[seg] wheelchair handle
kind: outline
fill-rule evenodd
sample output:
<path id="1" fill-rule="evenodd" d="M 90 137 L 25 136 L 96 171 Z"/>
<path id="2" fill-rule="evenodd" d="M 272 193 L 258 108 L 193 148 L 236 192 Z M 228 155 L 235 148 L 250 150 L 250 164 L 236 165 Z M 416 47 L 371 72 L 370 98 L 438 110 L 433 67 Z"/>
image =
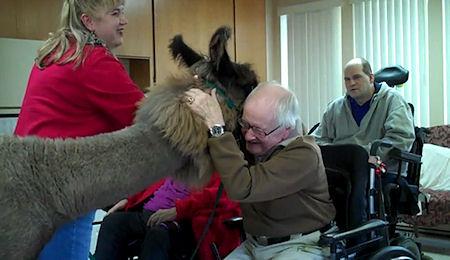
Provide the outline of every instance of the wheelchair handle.
<path id="1" fill-rule="evenodd" d="M 385 147 L 389 148 L 393 146 L 392 143 L 380 140 L 377 140 L 373 142 L 370 149 L 369 155 L 374 156 L 375 156 L 377 151 L 379 147 Z"/>

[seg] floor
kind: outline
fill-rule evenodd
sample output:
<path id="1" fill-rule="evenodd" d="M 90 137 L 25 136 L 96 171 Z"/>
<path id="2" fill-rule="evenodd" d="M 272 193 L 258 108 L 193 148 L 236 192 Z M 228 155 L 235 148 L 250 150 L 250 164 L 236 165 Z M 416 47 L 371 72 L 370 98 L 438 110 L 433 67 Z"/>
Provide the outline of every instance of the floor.
<path id="1" fill-rule="evenodd" d="M 440 237 L 421 236 L 417 241 L 421 243 L 423 247 L 425 256 L 422 260 L 450 260 L 450 238 Z M 90 252 L 93 253 L 95 252 L 96 243 L 100 225 L 94 225 L 93 228 L 91 242 Z M 99 221 L 102 220 L 106 213 L 105 211 L 101 210 L 96 210 L 95 221 Z"/>
<path id="2" fill-rule="evenodd" d="M 450 260 L 450 242 L 449 238 L 435 237 L 426 237 L 424 236 L 420 237 L 415 240 L 422 244 L 422 246 L 425 256 L 431 257 L 427 259 L 425 257 L 424 260 L 432 259 L 435 260 Z"/>
<path id="3" fill-rule="evenodd" d="M 430 253 L 426 252 L 425 255 L 426 257 L 430 257 L 429 258 L 425 258 L 424 256 L 423 260 L 433 259 L 434 260 L 450 260 L 450 255 L 446 255 L 440 254 Z"/>

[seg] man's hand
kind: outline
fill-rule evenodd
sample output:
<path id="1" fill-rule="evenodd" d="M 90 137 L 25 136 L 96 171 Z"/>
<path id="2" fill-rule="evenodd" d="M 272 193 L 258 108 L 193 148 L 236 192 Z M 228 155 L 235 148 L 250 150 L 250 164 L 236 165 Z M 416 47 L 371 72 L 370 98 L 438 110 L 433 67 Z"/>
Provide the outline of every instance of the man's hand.
<path id="1" fill-rule="evenodd" d="M 376 166 L 377 167 L 379 167 L 380 166 L 382 162 L 379 156 L 369 156 L 368 161 L 370 163 Z"/>
<path id="2" fill-rule="evenodd" d="M 128 199 L 123 199 L 118 202 L 111 208 L 107 211 L 106 216 L 116 211 L 124 209 L 126 204 L 128 203 Z"/>
<path id="3" fill-rule="evenodd" d="M 163 222 L 167 221 L 171 221 L 176 219 L 176 215 L 177 215 L 175 206 L 174 208 L 165 209 L 161 209 L 152 214 L 149 218 L 147 222 L 147 226 L 153 226 L 151 227 L 158 225 Z"/>
<path id="4" fill-rule="evenodd" d="M 219 124 L 220 125 L 225 125 L 223 116 L 216 94 L 216 89 L 212 90 L 210 95 L 196 88 L 192 88 L 185 93 L 186 97 L 187 103 L 192 110 L 202 117 L 203 117 L 208 128 L 210 128 L 215 125 Z"/>
<path id="5" fill-rule="evenodd" d="M 386 172 L 386 165 L 384 164 L 379 156 L 369 156 L 368 162 L 375 166 L 376 173 L 381 174 L 387 173 Z"/>

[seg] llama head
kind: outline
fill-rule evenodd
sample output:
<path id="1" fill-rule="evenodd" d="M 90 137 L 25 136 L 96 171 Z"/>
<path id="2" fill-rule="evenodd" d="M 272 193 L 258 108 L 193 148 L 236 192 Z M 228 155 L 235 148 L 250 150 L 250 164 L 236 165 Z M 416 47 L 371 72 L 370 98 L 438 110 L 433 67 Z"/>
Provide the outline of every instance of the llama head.
<path id="1" fill-rule="evenodd" d="M 192 183 L 200 179 L 205 181 L 213 171 L 213 168 L 207 148 L 208 130 L 202 118 L 192 111 L 186 103 L 185 92 L 191 88 L 199 88 L 207 92 L 216 87 L 219 101 L 221 106 L 227 129 L 234 132 L 236 137 L 240 137 L 237 120 L 240 115 L 245 99 L 251 91 L 257 84 L 257 77 L 255 72 L 251 70 L 249 64 L 239 64 L 231 61 L 226 49 L 226 45 L 232 31 L 227 27 L 221 27 L 213 34 L 209 46 L 209 57 L 202 56 L 184 43 L 181 35 L 177 35 L 171 40 L 169 48 L 173 58 L 181 65 L 188 68 L 189 74 L 182 76 L 173 76 L 150 88 L 147 95 L 137 112 L 135 120 L 137 124 L 142 126 L 143 132 L 147 129 L 156 129 L 187 162 L 185 168 L 176 173 L 177 177 Z"/>
<path id="2" fill-rule="evenodd" d="M 217 29 L 211 38 L 209 45 L 209 56 L 205 56 L 198 53 L 185 44 L 181 35 L 175 36 L 171 41 L 169 47 L 172 57 L 181 65 L 188 68 L 190 72 L 201 83 L 196 85 L 206 91 L 216 87 L 222 106 L 222 108 L 228 129 L 234 130 L 236 126 L 236 117 L 241 111 L 243 102 L 248 95 L 257 84 L 258 82 L 256 73 L 251 69 L 249 64 L 240 64 L 231 61 L 227 51 L 227 43 L 231 36 L 231 29 L 225 26 Z M 231 111 L 229 111 L 234 109 L 238 111 Z"/>

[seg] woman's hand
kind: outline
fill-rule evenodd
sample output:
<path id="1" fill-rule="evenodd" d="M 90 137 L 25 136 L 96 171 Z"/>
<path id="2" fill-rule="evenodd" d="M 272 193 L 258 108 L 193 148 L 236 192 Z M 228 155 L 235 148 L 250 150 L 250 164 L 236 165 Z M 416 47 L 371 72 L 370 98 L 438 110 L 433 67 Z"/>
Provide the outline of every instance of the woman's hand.
<path id="1" fill-rule="evenodd" d="M 153 226 L 151 227 L 158 225 L 163 222 L 167 221 L 171 221 L 176 219 L 176 215 L 177 215 L 175 206 L 174 208 L 165 209 L 161 209 L 152 214 L 149 218 L 147 222 L 147 226 Z"/>
<path id="2" fill-rule="evenodd" d="M 203 117 L 208 128 L 210 128 L 215 125 L 220 125 L 225 126 L 223 115 L 216 95 L 216 89 L 212 90 L 210 95 L 196 88 L 192 88 L 186 92 L 185 91 L 187 103 L 192 110 L 200 116 Z"/>
<path id="3" fill-rule="evenodd" d="M 128 203 L 128 199 L 123 199 L 118 202 L 111 208 L 107 211 L 106 216 L 116 211 L 124 209 L 127 203 Z"/>

